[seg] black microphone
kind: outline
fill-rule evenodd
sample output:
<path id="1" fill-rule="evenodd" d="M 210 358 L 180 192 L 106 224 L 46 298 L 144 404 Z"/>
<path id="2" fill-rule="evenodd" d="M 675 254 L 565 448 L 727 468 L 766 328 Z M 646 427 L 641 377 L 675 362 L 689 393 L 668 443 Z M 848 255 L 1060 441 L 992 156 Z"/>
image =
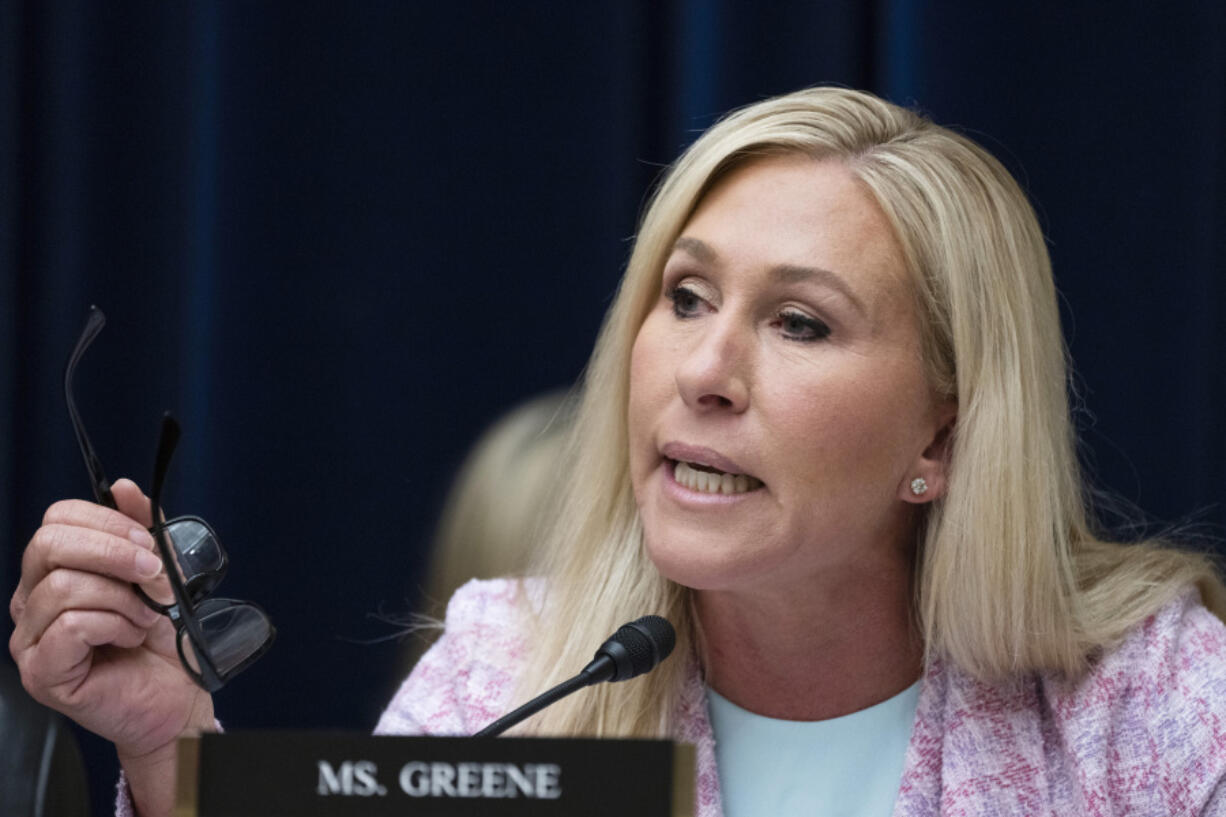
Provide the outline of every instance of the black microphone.
<path id="1" fill-rule="evenodd" d="M 671 624 L 661 616 L 649 615 L 623 625 L 600 646 L 591 662 L 577 675 L 535 698 L 477 732 L 473 737 L 488 737 L 497 735 L 562 698 L 584 687 L 607 681 L 622 681 L 649 672 L 670 655 L 675 645 L 675 631 Z"/>

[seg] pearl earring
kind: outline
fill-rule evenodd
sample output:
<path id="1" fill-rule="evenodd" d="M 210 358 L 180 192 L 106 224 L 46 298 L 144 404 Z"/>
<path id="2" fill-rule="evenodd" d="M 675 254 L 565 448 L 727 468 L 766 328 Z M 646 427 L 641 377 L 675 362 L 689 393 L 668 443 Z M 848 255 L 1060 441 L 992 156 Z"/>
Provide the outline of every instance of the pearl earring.
<path id="1" fill-rule="evenodd" d="M 918 477 L 910 482 L 910 489 L 913 494 L 917 496 L 923 495 L 928 489 L 928 484 L 922 477 Z"/>

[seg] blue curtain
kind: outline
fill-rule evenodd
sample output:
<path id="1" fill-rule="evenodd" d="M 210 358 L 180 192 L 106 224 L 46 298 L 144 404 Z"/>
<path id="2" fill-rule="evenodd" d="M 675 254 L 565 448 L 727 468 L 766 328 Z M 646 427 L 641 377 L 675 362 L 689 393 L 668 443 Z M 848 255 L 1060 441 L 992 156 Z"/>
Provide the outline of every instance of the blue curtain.
<path id="1" fill-rule="evenodd" d="M 89 490 L 63 406 L 60 369 L 92 302 L 111 319 L 78 373 L 79 405 L 109 474 L 148 482 L 159 413 L 174 409 L 185 437 L 169 481 L 170 508 L 208 517 L 232 554 L 225 594 L 263 602 L 281 630 L 274 650 L 217 699 L 220 716 L 232 725 L 370 728 L 397 681 L 399 648 L 377 617 L 413 607 L 423 551 L 451 474 L 475 434 L 510 403 L 577 378 L 614 290 L 646 191 L 661 167 L 724 110 L 820 81 L 866 88 L 963 129 L 1003 159 L 1033 196 L 1049 238 L 1078 382 L 1078 417 L 1087 465 L 1101 487 L 1145 509 L 1154 525 L 1192 520 L 1221 536 L 1226 478 L 1223 353 L 1226 349 L 1226 178 L 1226 4 L 1075 1 L 1019 4 L 902 0 L 757 3 L 689 0 L 589 3 L 92 2 L 11 0 L 0 12 L 0 586 L 11 592 L 24 545 L 50 501 Z M 116 767 L 106 747 L 86 738 L 103 814 Z"/>

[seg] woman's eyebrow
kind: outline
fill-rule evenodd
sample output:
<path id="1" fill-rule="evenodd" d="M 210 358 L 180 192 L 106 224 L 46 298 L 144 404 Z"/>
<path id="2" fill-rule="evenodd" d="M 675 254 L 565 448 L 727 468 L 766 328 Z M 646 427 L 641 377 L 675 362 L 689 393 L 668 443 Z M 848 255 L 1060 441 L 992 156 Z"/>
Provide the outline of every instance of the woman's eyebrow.
<path id="1" fill-rule="evenodd" d="M 684 251 L 699 261 L 705 263 L 714 263 L 717 259 L 717 253 L 706 243 L 696 238 L 681 236 L 674 241 L 673 249 Z"/>
<path id="2" fill-rule="evenodd" d="M 868 311 L 864 303 L 838 274 L 824 268 L 785 264 L 771 268 L 769 275 L 778 283 L 815 282 L 841 293 L 861 314 L 868 316 Z M 710 264 L 718 264 L 719 260 L 718 254 L 710 245 L 694 237 L 680 236 L 674 243 L 673 248 L 689 254 L 701 263 Z"/>
<path id="3" fill-rule="evenodd" d="M 848 284 L 836 273 L 825 268 L 794 265 L 779 265 L 770 270 L 771 277 L 780 283 L 813 282 L 821 284 L 842 294 L 862 315 L 867 316 L 868 311 L 865 305 Z"/>

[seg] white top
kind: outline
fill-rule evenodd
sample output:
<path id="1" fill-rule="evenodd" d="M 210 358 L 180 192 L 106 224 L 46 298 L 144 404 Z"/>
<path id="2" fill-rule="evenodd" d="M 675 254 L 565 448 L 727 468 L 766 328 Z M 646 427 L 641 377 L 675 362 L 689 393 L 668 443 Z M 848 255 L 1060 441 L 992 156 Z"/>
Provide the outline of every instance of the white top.
<path id="1" fill-rule="evenodd" d="M 838 718 L 811 722 L 781 720 L 758 715 L 738 707 L 707 687 L 708 699 L 725 817 L 788 817 L 806 815 L 825 817 L 890 817 L 897 796 L 921 687 L 919 681 L 899 694 L 869 708 Z"/>

